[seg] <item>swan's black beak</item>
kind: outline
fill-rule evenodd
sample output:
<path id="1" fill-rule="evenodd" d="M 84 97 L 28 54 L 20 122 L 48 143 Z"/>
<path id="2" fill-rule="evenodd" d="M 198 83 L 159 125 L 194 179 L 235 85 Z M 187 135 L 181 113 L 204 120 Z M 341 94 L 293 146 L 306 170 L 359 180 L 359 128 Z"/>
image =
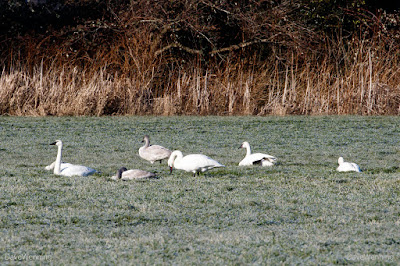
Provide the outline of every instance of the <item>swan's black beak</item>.
<path id="1" fill-rule="evenodd" d="M 48 144 L 51 145 L 56 145 L 56 142 L 52 142 L 54 143 Z"/>
<path id="2" fill-rule="evenodd" d="M 242 145 L 237 149 L 243 148 L 243 145 Z"/>
<path id="3" fill-rule="evenodd" d="M 173 168 L 174 167 L 170 167 L 170 174 L 172 174 Z"/>

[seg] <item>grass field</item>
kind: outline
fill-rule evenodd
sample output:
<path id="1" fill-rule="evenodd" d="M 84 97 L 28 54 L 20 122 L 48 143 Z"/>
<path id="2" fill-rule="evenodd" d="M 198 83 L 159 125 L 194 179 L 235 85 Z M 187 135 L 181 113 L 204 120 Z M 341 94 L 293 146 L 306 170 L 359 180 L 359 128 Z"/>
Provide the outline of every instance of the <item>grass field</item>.
<path id="1" fill-rule="evenodd" d="M 0 117 L 0 264 L 119 264 L 128 262 L 138 264 L 215 264 L 219 265 L 268 264 L 397 264 L 400 259 L 400 117 L 323 116 L 319 117 L 172 117 L 30 118 Z M 166 163 L 153 165 L 140 159 L 137 152 L 144 134 L 149 134 L 152 142 L 187 153 L 204 153 L 224 164 L 226 168 L 213 170 L 194 179 L 190 173 L 175 170 L 170 176 Z M 102 172 L 89 177 L 61 177 L 43 169 L 56 158 L 56 147 L 47 145 L 56 139 L 62 139 L 64 143 L 63 160 L 92 167 Z M 240 168 L 236 165 L 245 156 L 245 150 L 238 148 L 244 140 L 249 141 L 254 152 L 265 152 L 277 157 L 280 163 L 272 168 L 250 167 Z M 160 178 L 156 180 L 125 182 L 108 180 L 121 166 L 158 172 Z M 339 173 L 335 171 L 338 156 L 359 163 L 363 173 Z"/>

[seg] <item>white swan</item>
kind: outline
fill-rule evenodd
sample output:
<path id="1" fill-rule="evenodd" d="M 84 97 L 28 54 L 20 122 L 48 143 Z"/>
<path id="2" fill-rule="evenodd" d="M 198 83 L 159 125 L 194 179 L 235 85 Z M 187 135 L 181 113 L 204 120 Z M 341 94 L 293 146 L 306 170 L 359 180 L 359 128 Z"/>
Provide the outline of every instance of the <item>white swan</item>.
<path id="1" fill-rule="evenodd" d="M 172 152 L 170 150 L 159 145 L 150 145 L 149 135 L 145 135 L 143 139 L 143 142 L 145 142 L 145 145 L 140 148 L 139 149 L 139 156 L 144 159 L 151 162 L 152 164 L 156 161 L 160 161 L 160 164 L 163 159 L 165 159 L 169 158 Z"/>
<path id="2" fill-rule="evenodd" d="M 127 168 L 123 167 L 117 171 L 117 175 L 111 177 L 111 179 L 116 180 L 138 180 L 150 178 L 155 178 L 156 176 L 156 174 L 149 172 L 137 169 L 133 169 L 127 170 Z"/>
<path id="3" fill-rule="evenodd" d="M 337 171 L 342 172 L 346 172 L 350 171 L 361 172 L 361 170 L 359 166 L 355 163 L 347 162 L 344 161 L 343 157 L 339 157 L 338 159 L 338 163 L 339 165 L 337 169 Z"/>
<path id="4" fill-rule="evenodd" d="M 242 145 L 238 148 L 246 148 L 247 152 L 246 155 L 243 160 L 239 162 L 239 166 L 245 166 L 254 165 L 258 164 L 264 166 L 272 166 L 276 163 L 277 159 L 276 157 L 267 154 L 259 153 L 253 153 L 252 155 L 251 151 L 250 144 L 246 141 L 242 143 Z"/>
<path id="5" fill-rule="evenodd" d="M 61 162 L 62 156 L 62 152 L 63 144 L 61 140 L 56 140 L 55 142 L 50 144 L 51 145 L 57 145 L 58 147 L 58 151 L 56 160 L 54 166 L 54 174 L 58 175 L 69 176 L 87 176 L 95 173 L 97 171 L 93 169 L 85 166 L 79 165 L 75 165 L 67 163 L 68 164 L 62 164 Z"/>
<path id="6" fill-rule="evenodd" d="M 171 155 L 168 161 L 168 165 L 170 168 L 170 172 L 172 173 L 173 168 L 183 170 L 188 172 L 192 172 L 194 176 L 200 172 L 204 172 L 213 168 L 222 167 L 226 167 L 215 160 L 205 155 L 201 154 L 190 154 L 183 157 L 182 151 L 175 150 Z"/>

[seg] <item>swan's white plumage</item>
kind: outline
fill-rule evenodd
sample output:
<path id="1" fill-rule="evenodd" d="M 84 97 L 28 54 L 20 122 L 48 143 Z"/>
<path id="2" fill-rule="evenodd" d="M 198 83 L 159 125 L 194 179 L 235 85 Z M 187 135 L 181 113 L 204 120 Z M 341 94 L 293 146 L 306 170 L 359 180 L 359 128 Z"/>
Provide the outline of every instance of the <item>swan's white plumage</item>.
<path id="1" fill-rule="evenodd" d="M 159 145 L 150 145 L 149 135 L 145 135 L 143 140 L 145 143 L 145 145 L 139 148 L 139 156 L 144 159 L 152 163 L 152 164 L 156 161 L 160 161 L 160 164 L 163 159 L 168 159 L 170 156 L 172 152 L 168 149 Z"/>
<path id="2" fill-rule="evenodd" d="M 346 172 L 350 171 L 361 172 L 361 170 L 359 166 L 355 163 L 349 162 L 345 162 L 342 156 L 338 158 L 338 163 L 339 165 L 337 169 L 337 171 L 342 172 Z"/>
<path id="3" fill-rule="evenodd" d="M 53 170 L 55 166 L 56 161 L 55 163 L 55 161 L 49 165 L 48 164 L 45 168 L 45 170 Z M 61 163 L 61 169 L 67 167 L 71 166 L 73 164 L 62 162 Z"/>
<path id="4" fill-rule="evenodd" d="M 155 178 L 156 176 L 156 174 L 147 171 L 136 169 L 132 169 L 128 170 L 124 167 L 117 171 L 117 175 L 111 177 L 111 179 L 116 180 L 125 180 L 123 181 L 132 180 L 139 180 L 151 178 Z"/>
<path id="5" fill-rule="evenodd" d="M 58 147 L 58 151 L 56 160 L 54 163 L 54 174 L 58 175 L 69 176 L 87 176 L 95 173 L 97 171 L 93 169 L 92 168 L 80 165 L 75 165 L 68 163 L 61 163 L 62 155 L 63 144 L 61 140 L 55 140 L 57 141 L 49 145 L 57 145 Z"/>
<path id="6" fill-rule="evenodd" d="M 195 175 L 196 173 L 203 172 L 207 171 L 213 168 L 226 167 L 217 161 L 205 155 L 201 154 L 191 154 L 184 156 L 181 151 L 177 150 L 171 153 L 171 155 L 168 161 L 168 165 L 172 171 L 173 168 L 186 171 L 191 172 Z"/>
<path id="7" fill-rule="evenodd" d="M 264 166 L 272 166 L 276 163 L 277 159 L 276 157 L 267 154 L 259 153 L 251 153 L 251 151 L 250 144 L 246 141 L 242 143 L 242 145 L 238 148 L 246 148 L 246 155 L 243 160 L 239 162 L 239 166 L 243 166 L 256 165 L 258 164 Z"/>

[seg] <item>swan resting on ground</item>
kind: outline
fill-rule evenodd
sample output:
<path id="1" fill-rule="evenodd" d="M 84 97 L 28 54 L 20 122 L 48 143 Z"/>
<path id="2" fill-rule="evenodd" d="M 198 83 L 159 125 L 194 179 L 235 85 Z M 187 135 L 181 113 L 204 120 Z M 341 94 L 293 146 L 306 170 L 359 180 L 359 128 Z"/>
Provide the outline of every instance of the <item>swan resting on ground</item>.
<path id="1" fill-rule="evenodd" d="M 145 135 L 143 139 L 143 142 L 145 142 L 145 145 L 140 148 L 139 149 L 139 156 L 144 159 L 151 162 L 152 164 L 156 161 L 160 161 L 160 164 L 163 159 L 165 159 L 169 158 L 172 152 L 170 150 L 159 145 L 150 145 L 149 135 Z"/>
<path id="2" fill-rule="evenodd" d="M 116 180 L 125 180 L 123 181 L 130 180 L 139 180 L 151 178 L 156 178 L 156 174 L 150 172 L 137 169 L 133 169 L 127 170 L 127 168 L 123 167 L 117 171 L 117 175 L 111 177 L 111 179 Z"/>
<path id="3" fill-rule="evenodd" d="M 259 153 L 253 153 L 252 155 L 251 151 L 250 144 L 246 141 L 242 143 L 242 145 L 238 148 L 246 148 L 247 152 L 245 158 L 241 161 L 239 162 L 239 166 L 261 165 L 264 166 L 272 166 L 276 163 L 277 159 L 276 157 L 267 154 Z"/>
<path id="4" fill-rule="evenodd" d="M 204 172 L 209 170 L 213 168 L 226 167 L 215 160 L 205 155 L 201 154 L 191 154 L 184 156 L 181 151 L 175 149 L 172 153 L 168 161 L 168 165 L 170 168 L 170 172 L 172 173 L 173 168 L 186 171 L 188 172 L 192 172 L 194 176 L 200 172 Z"/>
<path id="5" fill-rule="evenodd" d="M 346 172 L 350 171 L 361 172 L 361 170 L 359 166 L 355 163 L 349 162 L 345 162 L 342 156 L 338 158 L 338 163 L 339 165 L 337 169 L 336 170 L 340 172 Z"/>
<path id="6" fill-rule="evenodd" d="M 91 168 L 85 166 L 79 165 L 75 165 L 67 163 L 61 163 L 62 157 L 62 152 L 63 144 L 61 140 L 56 140 L 55 142 L 50 144 L 50 145 L 54 145 L 58 146 L 58 151 L 56 160 L 54 163 L 54 174 L 58 175 L 69 176 L 87 176 L 93 174 L 98 171 Z"/>

